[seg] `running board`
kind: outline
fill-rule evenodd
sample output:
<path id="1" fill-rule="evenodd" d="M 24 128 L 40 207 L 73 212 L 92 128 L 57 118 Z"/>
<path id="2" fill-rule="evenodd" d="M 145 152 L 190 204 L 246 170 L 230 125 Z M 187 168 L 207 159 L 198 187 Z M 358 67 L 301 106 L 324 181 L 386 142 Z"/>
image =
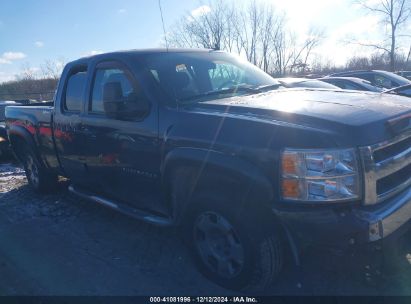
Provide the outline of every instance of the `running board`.
<path id="1" fill-rule="evenodd" d="M 68 188 L 69 191 L 78 196 L 84 199 L 92 201 L 100 204 L 137 219 L 142 220 L 149 223 L 160 226 L 169 226 L 173 225 L 173 221 L 167 218 L 151 214 L 147 212 L 136 209 L 126 206 L 123 204 L 119 204 L 115 202 L 88 192 L 75 188 L 72 184 Z"/>

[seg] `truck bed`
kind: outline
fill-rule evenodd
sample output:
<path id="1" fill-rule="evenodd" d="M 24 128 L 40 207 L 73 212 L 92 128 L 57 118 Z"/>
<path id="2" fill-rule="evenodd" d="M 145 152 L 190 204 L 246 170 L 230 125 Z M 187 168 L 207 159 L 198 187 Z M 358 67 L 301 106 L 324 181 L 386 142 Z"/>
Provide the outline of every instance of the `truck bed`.
<path id="1" fill-rule="evenodd" d="M 58 164 L 54 144 L 52 133 L 52 120 L 54 107 L 52 102 L 47 102 L 40 105 L 36 104 L 21 106 L 10 106 L 6 107 L 6 125 L 10 132 L 23 132 L 32 138 L 40 157 L 46 166 L 52 168 L 57 168 Z"/>

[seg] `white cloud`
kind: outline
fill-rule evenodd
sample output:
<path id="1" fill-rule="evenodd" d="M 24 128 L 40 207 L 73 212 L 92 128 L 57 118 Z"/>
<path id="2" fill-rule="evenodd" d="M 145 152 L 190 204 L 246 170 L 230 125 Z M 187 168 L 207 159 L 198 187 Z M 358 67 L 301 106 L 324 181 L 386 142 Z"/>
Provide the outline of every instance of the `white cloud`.
<path id="1" fill-rule="evenodd" d="M 23 59 L 27 56 L 24 53 L 20 52 L 4 52 L 0 57 L 0 64 L 11 64 L 12 62 L 13 61 Z"/>
<path id="2" fill-rule="evenodd" d="M 100 50 L 92 50 L 90 51 L 89 51 L 85 53 L 83 53 L 83 56 L 87 57 L 90 56 L 101 54 L 104 52 Z"/>
<path id="3" fill-rule="evenodd" d="M 127 13 L 127 10 L 123 8 L 119 9 L 117 11 L 118 14 L 123 14 Z"/>
<path id="4" fill-rule="evenodd" d="M 12 61 L 15 60 L 23 59 L 27 56 L 24 53 L 20 52 L 5 52 L 4 54 L 3 52 L 2 58 Z"/>
<path id="5" fill-rule="evenodd" d="M 191 16 L 195 18 L 206 14 L 210 12 L 211 10 L 211 8 L 210 7 L 206 5 L 203 5 L 191 11 Z"/>
<path id="6" fill-rule="evenodd" d="M 37 41 L 34 43 L 36 47 L 40 48 L 44 46 L 44 43 L 41 41 Z"/>

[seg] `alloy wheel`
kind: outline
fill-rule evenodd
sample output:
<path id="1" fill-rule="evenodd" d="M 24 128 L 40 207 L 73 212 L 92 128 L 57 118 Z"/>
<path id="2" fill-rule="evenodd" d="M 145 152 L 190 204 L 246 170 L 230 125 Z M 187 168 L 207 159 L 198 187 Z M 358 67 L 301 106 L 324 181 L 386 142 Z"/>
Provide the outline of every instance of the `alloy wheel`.
<path id="1" fill-rule="evenodd" d="M 209 268 L 224 278 L 232 278 L 238 275 L 244 267 L 244 248 L 234 228 L 226 218 L 215 212 L 208 211 L 201 214 L 197 219 L 194 225 L 194 240 L 197 250 L 202 261 Z"/>

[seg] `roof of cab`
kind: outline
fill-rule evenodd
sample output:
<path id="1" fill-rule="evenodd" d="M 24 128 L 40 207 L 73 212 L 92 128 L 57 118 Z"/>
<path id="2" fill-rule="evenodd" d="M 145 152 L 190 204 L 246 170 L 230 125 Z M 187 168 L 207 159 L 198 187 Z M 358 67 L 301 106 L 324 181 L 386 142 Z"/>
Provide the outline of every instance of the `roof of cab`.
<path id="1" fill-rule="evenodd" d="M 150 54 L 173 53 L 194 53 L 192 52 L 198 53 L 219 52 L 218 50 L 208 49 L 200 49 L 178 48 L 150 48 L 148 49 L 143 49 L 121 50 L 117 51 L 98 54 L 83 57 L 73 61 L 69 62 L 69 64 L 82 64 L 86 63 L 92 59 L 97 58 L 101 58 L 113 56 L 120 56 L 125 55 L 123 56 L 136 55 Z"/>

